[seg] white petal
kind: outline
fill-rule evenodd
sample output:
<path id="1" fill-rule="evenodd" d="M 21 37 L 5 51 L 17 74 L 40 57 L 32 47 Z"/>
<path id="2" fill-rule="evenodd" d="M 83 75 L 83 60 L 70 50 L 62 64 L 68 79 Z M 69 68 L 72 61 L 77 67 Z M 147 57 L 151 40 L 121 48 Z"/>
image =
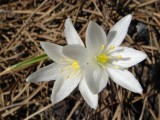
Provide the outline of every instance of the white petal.
<path id="1" fill-rule="evenodd" d="M 69 18 L 67 19 L 66 19 L 65 23 L 65 27 L 64 31 L 66 38 L 68 44 L 78 44 L 84 46 L 84 45 L 81 39 L 75 29 L 70 18 Z"/>
<path id="2" fill-rule="evenodd" d="M 86 48 L 80 45 L 66 45 L 68 46 L 64 46 L 63 50 L 62 48 L 62 53 L 66 56 L 72 59 L 76 60 L 80 62 L 86 62 L 88 57 L 88 52 Z"/>
<path id="3" fill-rule="evenodd" d="M 89 88 L 93 94 L 97 94 L 103 90 L 106 86 L 108 81 L 108 76 L 107 71 L 104 70 L 101 66 L 94 64 L 89 63 L 87 67 L 86 66 L 85 76 L 86 82 Z"/>
<path id="4" fill-rule="evenodd" d="M 79 72 L 73 73 L 73 71 L 71 71 L 70 75 L 68 71 L 67 75 L 66 73 L 65 76 L 55 81 L 55 83 L 52 91 L 51 100 L 53 104 L 54 104 L 62 100 L 70 94 L 77 86 L 81 79 L 81 76 Z"/>
<path id="5" fill-rule="evenodd" d="M 132 18 L 132 15 L 130 14 L 126 16 L 120 20 L 111 28 L 107 37 L 108 44 L 107 49 L 109 49 L 112 45 L 116 47 L 120 45 L 124 39 L 127 33 L 128 29 L 129 26 Z"/>
<path id="6" fill-rule="evenodd" d="M 122 59 L 114 61 L 113 62 L 112 64 L 120 66 L 124 68 L 127 68 L 132 66 L 144 60 L 145 58 L 146 60 L 147 55 L 144 53 L 140 51 L 136 50 L 132 48 L 124 47 L 117 47 L 119 48 L 114 48 L 116 49 L 109 54 L 112 56 L 117 56 L 121 55 L 122 57 Z"/>
<path id="7" fill-rule="evenodd" d="M 59 46 L 59 45 L 47 42 L 40 42 L 41 45 L 45 52 L 48 56 L 48 57 L 54 61 L 59 62 L 61 61 L 59 60 L 65 57 L 62 55 L 62 46 Z"/>
<path id="8" fill-rule="evenodd" d="M 84 99 L 88 105 L 92 108 L 96 109 L 98 104 L 98 94 L 93 94 L 89 89 L 84 78 L 83 78 L 80 83 L 79 85 L 79 89 Z"/>
<path id="9" fill-rule="evenodd" d="M 109 72 L 109 76 L 114 82 L 123 87 L 131 91 L 136 93 L 140 93 L 141 94 L 143 90 L 141 86 L 137 80 L 132 73 L 131 73 L 127 70 L 122 70 L 111 68 L 107 68 L 108 72 Z"/>
<path id="10" fill-rule="evenodd" d="M 100 50 L 101 46 L 106 44 L 106 35 L 101 27 L 97 24 L 91 21 L 90 20 L 88 27 L 87 26 L 86 39 L 86 45 L 90 53 L 94 55 L 98 53 Z"/>
<path id="11" fill-rule="evenodd" d="M 26 81 L 29 82 L 37 82 L 46 81 L 44 82 L 48 81 L 55 80 L 59 72 L 59 70 L 61 67 L 59 64 L 53 63 L 49 65 L 42 68 L 41 68 L 27 77 Z"/>

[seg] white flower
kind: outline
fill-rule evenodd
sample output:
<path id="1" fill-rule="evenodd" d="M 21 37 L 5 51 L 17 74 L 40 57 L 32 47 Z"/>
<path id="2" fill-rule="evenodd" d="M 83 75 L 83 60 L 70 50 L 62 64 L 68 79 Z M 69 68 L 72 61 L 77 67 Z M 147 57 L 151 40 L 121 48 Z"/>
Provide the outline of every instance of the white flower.
<path id="1" fill-rule="evenodd" d="M 84 66 L 79 66 L 79 65 L 78 61 L 69 58 L 64 56 L 62 53 L 62 48 L 64 47 L 51 43 L 46 42 L 42 42 L 40 43 L 45 52 L 49 57 L 51 59 L 56 62 L 40 69 L 34 73 L 29 76 L 26 80 L 26 81 L 31 82 L 38 82 L 45 81 L 56 80 L 52 91 L 51 100 L 53 104 L 54 104 L 62 100 L 70 94 L 77 86 L 79 83 L 79 89 L 84 99 L 92 108 L 96 109 L 98 102 L 98 96 L 97 94 L 93 94 L 89 89 L 86 83 L 84 75 L 82 70 L 80 68 Z M 68 44 L 77 44 L 83 46 L 85 46 L 84 45 L 81 39 L 77 33 L 70 19 L 71 18 L 68 18 L 65 23 L 65 30 L 64 30 L 66 38 Z M 84 51 L 82 50 L 81 52 L 83 53 Z M 82 62 L 81 65 L 83 65 Z"/>
<path id="2" fill-rule="evenodd" d="M 132 48 L 124 47 L 119 47 L 120 43 L 121 44 L 125 37 L 127 33 L 129 25 L 131 21 L 132 17 L 131 15 L 127 15 L 119 21 L 113 26 L 109 32 L 108 36 L 107 37 L 105 33 L 101 27 L 95 23 L 91 21 L 88 26 L 87 28 L 86 39 L 86 45 L 87 49 L 79 45 L 71 45 L 65 46 L 63 50 L 63 54 L 73 59 L 80 61 L 83 59 L 87 63 L 85 75 L 87 84 L 90 90 L 95 94 L 96 94 L 103 90 L 103 89 L 107 84 L 109 76 L 114 82 L 127 89 L 134 92 L 138 93 L 142 93 L 142 88 L 141 86 L 132 73 L 129 72 L 126 68 L 130 67 L 140 62 L 146 58 L 147 57 L 145 53 L 136 50 Z M 83 54 L 83 57 L 81 54 L 81 59 L 78 55 L 79 53 Z"/>

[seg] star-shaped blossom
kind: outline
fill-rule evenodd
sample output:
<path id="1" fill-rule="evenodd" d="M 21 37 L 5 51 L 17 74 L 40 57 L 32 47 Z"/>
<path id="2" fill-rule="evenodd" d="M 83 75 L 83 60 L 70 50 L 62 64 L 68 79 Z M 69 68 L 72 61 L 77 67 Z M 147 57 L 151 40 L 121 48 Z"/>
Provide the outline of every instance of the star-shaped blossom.
<path id="1" fill-rule="evenodd" d="M 62 52 L 63 47 L 52 43 L 44 42 L 42 42 L 40 43 L 45 52 L 48 56 L 51 59 L 56 62 L 44 67 L 33 73 L 25 80 L 28 82 L 38 82 L 45 81 L 56 80 L 53 87 L 51 98 L 52 103 L 54 104 L 62 100 L 66 97 L 79 85 L 79 89 L 84 99 L 92 108 L 96 109 L 98 102 L 98 95 L 91 92 L 87 85 L 82 68 L 84 66 L 82 62 L 83 61 L 79 61 L 81 62 L 80 66 L 78 61 L 68 57 L 64 56 Z M 71 22 L 70 18 L 68 18 L 65 23 L 65 29 L 64 31 L 66 38 L 68 44 L 77 44 L 83 46 L 85 46 L 84 45 L 81 39 L 73 26 L 72 22 Z M 84 52 L 83 50 L 79 52 Z"/>
<path id="2" fill-rule="evenodd" d="M 92 93 L 96 94 L 100 92 L 106 87 L 108 80 L 109 77 L 116 83 L 121 86 L 133 92 L 138 93 L 142 93 L 142 88 L 138 81 L 131 72 L 128 71 L 127 68 L 137 64 L 145 59 L 146 59 L 147 55 L 144 53 L 135 49 L 127 47 L 121 47 L 120 45 L 124 39 L 127 33 L 129 25 L 131 21 L 132 17 L 131 15 L 127 15 L 115 24 L 110 30 L 107 36 L 106 35 L 103 29 L 97 24 L 91 21 L 89 23 L 86 34 L 86 48 L 82 46 L 78 45 L 69 45 L 64 47 L 62 51 L 64 55 L 76 60 L 80 62 L 80 61 L 84 60 L 86 64 L 85 71 L 85 76 L 87 84 Z"/>

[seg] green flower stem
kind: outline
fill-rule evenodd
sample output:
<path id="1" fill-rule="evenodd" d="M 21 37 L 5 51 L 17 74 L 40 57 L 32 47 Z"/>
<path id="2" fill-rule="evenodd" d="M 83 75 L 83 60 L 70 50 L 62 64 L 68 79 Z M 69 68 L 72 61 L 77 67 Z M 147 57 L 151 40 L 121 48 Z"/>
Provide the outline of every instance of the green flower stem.
<path id="1" fill-rule="evenodd" d="M 9 67 L 2 72 L 1 71 L 0 76 L 8 73 L 12 71 L 14 71 L 26 68 L 30 66 L 43 60 L 48 59 L 48 56 L 46 54 L 42 54 L 37 56 L 36 56 L 32 58 L 30 58 L 21 62 L 18 63 Z"/>

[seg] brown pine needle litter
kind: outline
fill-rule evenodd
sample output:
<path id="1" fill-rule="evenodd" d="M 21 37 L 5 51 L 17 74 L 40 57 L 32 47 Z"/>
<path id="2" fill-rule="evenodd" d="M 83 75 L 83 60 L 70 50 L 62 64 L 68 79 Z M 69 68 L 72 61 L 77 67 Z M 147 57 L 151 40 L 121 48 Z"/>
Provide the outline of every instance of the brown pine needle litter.
<path id="1" fill-rule="evenodd" d="M 0 0 L 0 119 L 5 120 L 29 120 L 27 119 L 35 120 L 39 119 L 42 120 L 87 120 L 139 120 L 160 120 L 160 0 L 94 0 L 17 0 Z M 40 68 L 49 64 L 52 62 L 44 53 L 44 52 L 40 46 L 40 41 L 46 41 L 55 43 L 61 45 L 66 45 L 65 37 L 63 32 L 64 28 L 64 22 L 67 17 L 71 17 L 71 18 L 84 43 L 85 39 L 85 33 L 87 25 L 90 20 L 94 21 L 103 27 L 107 34 L 109 30 L 116 22 L 127 14 L 132 14 L 133 18 L 127 35 L 123 43 L 123 46 L 132 47 L 145 52 L 148 56 L 146 60 L 135 66 L 130 69 L 139 81 L 143 88 L 143 94 L 141 95 L 130 92 L 117 85 L 111 81 L 99 95 L 99 101 L 97 110 L 93 110 L 85 103 L 78 90 L 75 90 L 72 94 L 62 101 L 54 105 L 51 104 L 50 97 L 54 81 L 42 83 L 27 83 L 26 80 L 27 76 Z"/>

